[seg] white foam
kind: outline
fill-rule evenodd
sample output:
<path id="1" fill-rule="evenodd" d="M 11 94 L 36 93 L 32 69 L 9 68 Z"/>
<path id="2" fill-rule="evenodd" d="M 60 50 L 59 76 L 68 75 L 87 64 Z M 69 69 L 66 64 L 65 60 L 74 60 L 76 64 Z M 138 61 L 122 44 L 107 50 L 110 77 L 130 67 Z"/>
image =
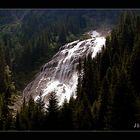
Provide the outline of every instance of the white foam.
<path id="1" fill-rule="evenodd" d="M 103 37 L 97 37 L 95 41 L 95 45 L 96 44 L 93 51 L 92 56 L 93 59 L 97 54 L 99 52 L 100 52 L 103 46 L 104 44 L 105 46 L 105 41 L 107 40 Z"/>
<path id="2" fill-rule="evenodd" d="M 97 31 L 93 31 L 92 30 L 91 35 L 92 38 L 100 36 L 100 35 Z"/>
<path id="3" fill-rule="evenodd" d="M 74 98 L 76 98 L 76 92 L 78 80 L 78 73 L 75 68 L 73 69 L 71 65 L 72 65 L 72 62 L 76 59 L 74 58 L 78 58 L 81 56 L 86 55 L 91 52 L 92 52 L 92 58 L 94 58 L 98 52 L 102 50 L 103 45 L 105 45 L 105 37 L 101 36 L 100 35 L 97 31 L 92 31 L 88 34 L 90 34 L 92 38 L 81 41 L 77 40 L 67 44 L 63 46 L 63 50 L 60 50 L 58 54 L 59 57 L 57 58 L 60 59 L 55 61 L 59 61 L 56 67 L 54 72 L 48 77 L 46 77 L 50 79 L 46 84 L 44 88 L 43 86 L 42 92 L 42 96 L 43 98 L 47 96 L 49 93 L 54 92 L 55 92 L 58 98 L 59 103 L 60 107 L 63 103 L 66 97 L 67 101 L 69 101 L 70 97 L 73 95 Z M 36 90 L 40 87 L 44 79 L 44 77 L 42 77 L 38 83 Z M 71 77 L 66 77 L 67 76 L 66 72 L 67 73 L 70 71 L 72 75 Z M 37 100 L 39 96 L 38 95 L 33 99 L 36 100 Z M 48 104 L 46 101 L 46 105 Z M 64 54 L 68 53 L 67 54 L 67 55 Z M 77 43 L 76 45 L 74 44 Z M 65 77 L 67 78 L 66 80 Z"/>
<path id="4" fill-rule="evenodd" d="M 67 101 L 69 101 L 71 96 L 73 95 L 71 94 L 74 94 L 74 98 L 76 97 L 75 93 L 76 93 L 77 80 L 78 76 L 76 72 L 75 75 L 74 73 L 70 81 L 70 84 L 61 83 L 61 82 L 57 80 L 53 81 L 51 81 L 47 84 L 45 89 L 43 91 L 42 97 L 44 97 L 48 94 L 52 92 L 55 92 L 59 102 L 58 105 L 62 105 L 66 97 Z M 37 100 L 39 96 L 36 96 L 35 100 Z"/>

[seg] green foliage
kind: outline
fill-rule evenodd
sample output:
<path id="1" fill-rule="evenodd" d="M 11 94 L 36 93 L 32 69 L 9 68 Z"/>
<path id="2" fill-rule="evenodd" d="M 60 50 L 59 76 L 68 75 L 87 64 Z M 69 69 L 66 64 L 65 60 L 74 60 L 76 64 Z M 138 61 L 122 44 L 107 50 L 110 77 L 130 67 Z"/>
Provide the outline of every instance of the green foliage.
<path id="1" fill-rule="evenodd" d="M 94 130 L 99 129 L 100 129 L 100 118 L 99 120 L 100 114 L 101 103 L 101 99 L 99 96 L 99 98 L 95 100 L 92 107 L 91 108 L 92 115 L 93 121 L 92 119 L 93 123 L 93 126 L 92 126 Z"/>
<path id="2" fill-rule="evenodd" d="M 51 11 L 47 14 L 43 11 L 40 12 L 32 10 L 26 13 L 21 20 L 14 20 L 16 19 L 7 20 L 7 15 L 5 16 L 5 20 L 0 19 L 0 31 L 1 29 L 0 38 L 0 85 L 0 129 L 5 130 L 13 129 L 20 130 L 59 130 L 57 129 L 66 130 L 134 130 L 134 124 L 140 120 L 139 116 L 140 116 L 139 104 L 140 98 L 140 85 L 139 87 L 140 78 L 139 74 L 140 68 L 140 62 L 139 58 L 140 50 L 140 17 L 133 14 L 133 12 L 129 11 L 125 13 L 121 16 L 119 24 L 113 29 L 111 33 L 106 39 L 106 45 L 100 53 L 92 60 L 91 55 L 85 57 L 84 61 L 79 60 L 79 68 L 78 66 L 79 73 L 77 89 L 77 97 L 75 100 L 72 96 L 68 104 L 66 100 L 60 108 L 58 105 L 57 95 L 54 92 L 50 93 L 47 109 L 44 106 L 44 102 L 40 93 L 39 99 L 35 102 L 32 97 L 27 101 L 24 99 L 22 107 L 17 113 L 15 119 L 12 115 L 11 105 L 12 103 L 11 97 L 16 91 L 14 81 L 15 79 L 19 89 L 31 78 L 27 78 L 29 74 L 32 75 L 44 62 L 48 61 L 51 57 L 59 48 L 62 45 L 77 38 L 87 27 L 98 27 L 96 21 L 94 22 L 90 15 L 95 16 L 96 12 L 82 11 L 82 15 L 78 12 L 67 11 L 65 14 L 63 10 L 59 12 L 57 10 Z M 16 18 L 22 17 L 20 11 Z M 9 21 L 16 21 L 14 24 Z M 105 18 L 101 16 L 102 20 Z M 101 13 L 97 12 L 100 16 Z M 106 15 L 107 11 L 103 14 Z M 40 21 L 44 21 L 41 24 Z"/>
<path id="3" fill-rule="evenodd" d="M 60 129 L 65 130 L 73 130 L 73 126 L 74 128 L 73 123 L 73 109 L 69 103 L 68 103 L 66 99 L 65 100 L 62 107 L 60 111 L 60 117 L 59 115 L 60 123 L 60 127 L 61 125 Z"/>
<path id="4" fill-rule="evenodd" d="M 92 128 L 102 130 L 106 129 L 109 130 L 133 130 L 134 123 L 139 119 L 134 117 L 139 115 L 138 108 L 137 98 L 139 98 L 139 73 L 139 42 L 137 28 L 139 27 L 138 23 L 139 21 L 132 12 L 129 11 L 122 15 L 121 20 L 118 26 L 112 30 L 111 35 L 107 37 L 106 47 L 102 51 L 101 53 L 96 56 L 93 60 L 86 59 L 82 68 L 83 70 L 83 76 L 79 78 L 78 82 L 77 95 L 78 96 L 76 100 L 81 103 L 87 98 L 89 103 L 90 103 L 94 106 L 91 107 L 93 119 L 90 123 L 93 124 Z M 77 114 L 79 117 L 82 113 L 81 110 L 84 106 L 80 108 L 79 105 L 77 109 Z M 79 120 L 79 124 L 84 123 Z M 84 95 L 86 92 L 86 98 Z M 87 120 L 90 118 L 89 116 Z M 91 101 L 92 98 L 92 103 Z"/>
<path id="5" fill-rule="evenodd" d="M 83 96 L 83 99 L 78 103 L 77 104 L 76 109 L 75 107 L 74 118 L 74 129 L 79 130 L 88 130 L 92 129 L 93 126 L 92 121 L 92 117 L 91 108 L 89 104 L 89 102 L 85 93 Z"/>
<path id="6" fill-rule="evenodd" d="M 2 47 L 4 47 L 6 54 L 5 58 L 6 62 L 9 66 L 13 73 L 14 77 L 15 85 L 18 90 L 22 90 L 37 72 L 44 63 L 48 62 L 53 55 L 58 51 L 59 47 L 67 43 L 77 39 L 86 31 L 95 28 L 102 28 L 103 21 L 108 25 L 111 27 L 116 23 L 117 19 L 122 11 L 111 11 L 105 10 L 103 14 L 102 11 L 94 10 L 58 10 L 52 9 L 54 10 L 0 10 L 0 39 L 3 43 Z M 87 36 L 83 35 L 83 39 L 87 38 Z M 113 14 L 114 18 L 110 17 L 111 14 Z M 0 82 L 1 84 L 4 82 Z"/>
<path id="7" fill-rule="evenodd" d="M 116 87 L 114 93 L 113 107 L 112 116 L 112 129 L 120 129 L 118 130 L 132 129 L 135 122 L 134 114 L 135 108 L 134 109 L 135 100 L 135 96 L 130 84 L 126 73 L 124 72 L 126 71 L 122 71 L 119 76 L 119 80 L 116 85 Z"/>
<path id="8" fill-rule="evenodd" d="M 59 121 L 58 116 L 59 118 L 59 111 L 58 113 L 59 108 L 58 104 L 58 100 L 55 92 L 51 92 L 49 98 L 49 103 L 47 109 L 47 120 L 46 124 L 48 128 L 48 129 L 53 130 L 51 129 L 56 130 L 59 128 Z"/>

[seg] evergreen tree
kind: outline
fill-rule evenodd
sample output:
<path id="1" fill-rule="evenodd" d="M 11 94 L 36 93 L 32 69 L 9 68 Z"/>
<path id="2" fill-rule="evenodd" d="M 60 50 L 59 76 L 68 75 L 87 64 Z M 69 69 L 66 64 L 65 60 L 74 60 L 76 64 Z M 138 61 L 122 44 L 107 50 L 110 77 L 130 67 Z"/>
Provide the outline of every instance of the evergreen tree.
<path id="1" fill-rule="evenodd" d="M 20 115 L 18 111 L 17 110 L 15 123 L 15 128 L 16 130 L 20 130 L 21 129 L 20 122 L 21 124 L 20 119 Z"/>
<path id="2" fill-rule="evenodd" d="M 77 103 L 74 114 L 74 129 L 79 130 L 89 130 L 93 128 L 93 123 L 91 109 L 88 99 L 85 93 L 83 99 L 79 102 L 77 102 Z"/>
<path id="3" fill-rule="evenodd" d="M 135 101 L 135 97 L 130 84 L 126 74 L 125 71 L 122 71 L 119 76 L 119 80 L 116 84 L 115 93 L 113 101 L 113 108 L 111 124 L 112 124 L 112 129 L 119 130 L 128 130 L 128 129 L 132 130 L 133 128 L 135 118 L 134 115 L 135 108 L 134 107 Z"/>
<path id="4" fill-rule="evenodd" d="M 93 130 L 100 130 L 101 128 L 100 117 L 99 119 L 100 115 L 100 111 L 101 103 L 101 98 L 99 95 L 98 99 L 95 100 L 93 104 L 91 109 L 93 121 Z"/>
<path id="5" fill-rule="evenodd" d="M 46 119 L 47 123 L 46 121 L 46 127 L 50 130 L 57 130 L 59 127 L 59 122 L 58 115 L 59 117 L 58 112 L 59 109 L 58 104 L 58 100 L 55 92 L 51 92 L 49 97 L 49 101 L 47 109 L 47 121 Z"/>
<path id="6" fill-rule="evenodd" d="M 35 114 L 33 120 L 33 129 L 34 129 L 38 130 L 43 129 L 44 122 L 45 120 L 44 121 L 45 114 L 45 110 L 44 106 L 45 104 L 42 98 L 42 94 L 41 91 L 38 99 L 37 99 L 35 107 Z"/>
<path id="7" fill-rule="evenodd" d="M 5 61 L 5 56 L 3 47 L 0 43 L 0 93 L 1 93 L 5 92 L 6 88 L 5 77 L 5 64 L 6 66 Z"/>
<path id="8" fill-rule="evenodd" d="M 61 125 L 61 129 L 64 130 L 72 130 L 73 128 L 73 111 L 69 104 L 69 102 L 68 104 L 66 99 L 65 99 L 62 107 L 60 111 L 61 111 L 60 117 L 61 121 L 60 120 Z"/>

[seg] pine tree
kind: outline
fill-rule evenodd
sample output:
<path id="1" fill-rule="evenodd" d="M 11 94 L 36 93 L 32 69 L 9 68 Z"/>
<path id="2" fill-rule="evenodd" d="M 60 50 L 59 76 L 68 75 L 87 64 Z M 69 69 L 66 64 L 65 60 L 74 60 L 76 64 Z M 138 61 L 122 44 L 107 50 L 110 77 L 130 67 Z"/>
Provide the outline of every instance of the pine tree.
<path id="1" fill-rule="evenodd" d="M 100 130 L 101 128 L 100 115 L 101 99 L 100 95 L 98 98 L 98 99 L 95 100 L 93 104 L 91 109 L 93 121 L 93 130 Z"/>
<path id="2" fill-rule="evenodd" d="M 40 92 L 39 97 L 36 102 L 38 110 L 41 112 L 43 111 L 44 107 L 45 104 L 43 99 L 42 98 L 42 92 Z"/>
<path id="3" fill-rule="evenodd" d="M 110 83 L 109 82 L 110 74 L 109 76 L 107 75 L 106 75 L 103 81 L 101 95 L 101 103 L 99 115 L 100 129 L 105 129 L 107 126 L 107 124 L 106 124 L 108 120 L 107 119 L 109 110 L 110 112 L 109 107 L 110 107 L 109 102 L 111 102 L 111 100 L 109 100 L 110 92 L 110 86 L 109 88 Z"/>
<path id="4" fill-rule="evenodd" d="M 21 129 L 20 122 L 21 124 L 20 119 L 20 115 L 18 111 L 17 110 L 15 123 L 15 128 L 16 130 L 20 130 Z"/>
<path id="5" fill-rule="evenodd" d="M 65 99 L 61 109 L 60 111 L 61 111 L 60 117 L 61 121 L 60 120 L 61 125 L 61 129 L 64 130 L 72 130 L 73 128 L 73 117 L 72 119 L 73 115 L 73 111 L 70 105 L 69 106 L 69 102 L 68 104 L 66 99 Z"/>
<path id="6" fill-rule="evenodd" d="M 0 46 L 0 93 L 1 93 L 5 92 L 6 88 L 5 77 L 5 64 L 6 66 L 5 60 L 5 56 L 4 49 L 1 43 Z"/>
<path id="7" fill-rule="evenodd" d="M 5 92 L 4 92 L 2 97 L 3 101 L 2 99 L 1 113 L 2 129 L 6 130 L 8 129 L 12 129 L 13 125 L 13 118 L 12 113 L 13 109 L 11 109 L 12 102 L 11 97 L 11 95 L 15 92 L 15 88 L 12 81 L 12 75 L 8 65 L 7 65 L 4 70 L 4 74 L 5 78 L 4 76 L 5 86 Z"/>
<path id="8" fill-rule="evenodd" d="M 42 94 L 40 91 L 39 97 L 36 102 L 35 108 L 34 112 L 35 111 L 34 117 L 33 120 L 33 129 L 39 130 L 43 129 L 44 121 L 45 114 L 45 110 L 44 106 L 45 104 L 42 98 Z"/>
<path id="9" fill-rule="evenodd" d="M 46 127 L 50 130 L 57 130 L 59 127 L 58 112 L 59 109 L 58 104 L 58 100 L 55 92 L 51 92 L 49 97 L 49 101 L 47 109 L 47 121 L 46 119 L 47 123 L 46 121 Z"/>
<path id="10" fill-rule="evenodd" d="M 88 100 L 87 96 L 84 92 L 84 96 L 83 99 L 79 102 L 77 102 L 77 103 L 74 114 L 74 129 L 79 130 L 91 130 L 93 127 L 93 123 L 91 109 L 90 104 Z"/>
<path id="11" fill-rule="evenodd" d="M 27 129 L 32 130 L 33 128 L 34 119 L 35 115 L 35 103 L 33 98 L 32 97 L 31 95 L 30 98 L 28 102 L 27 111 L 27 122 L 28 124 Z"/>
<path id="12" fill-rule="evenodd" d="M 3 128 L 2 129 L 6 130 L 9 129 L 7 130 L 11 129 L 13 121 L 13 119 L 11 111 L 9 107 L 11 104 L 11 98 L 10 100 L 11 95 L 10 97 L 8 96 L 12 94 L 10 92 L 10 91 L 9 87 L 3 96 L 2 111 L 1 115 L 2 113 L 1 118 L 3 119 L 1 119 L 3 126 L 2 124 Z"/>
<path id="13" fill-rule="evenodd" d="M 134 87 L 135 92 L 138 94 L 139 94 L 140 88 L 139 84 L 140 78 L 139 74 L 140 68 L 140 60 L 139 56 L 140 52 L 140 46 L 139 48 L 140 42 L 140 36 L 137 41 L 135 43 L 131 59 L 130 70 L 131 79 Z"/>
<path id="14" fill-rule="evenodd" d="M 112 118 L 111 125 L 112 123 L 112 128 L 110 129 L 121 130 L 132 130 L 133 128 L 135 118 L 134 116 L 135 106 L 134 108 L 135 101 L 135 97 L 134 95 L 130 84 L 126 73 L 125 71 L 121 71 L 119 76 L 119 80 L 116 84 L 115 92 L 113 102 Z"/>
<path id="15" fill-rule="evenodd" d="M 15 129 L 18 130 L 28 130 L 28 126 L 27 119 L 28 121 L 27 112 L 27 104 L 25 98 L 26 97 L 24 97 L 22 106 L 19 112 L 16 113 L 16 114 Z"/>

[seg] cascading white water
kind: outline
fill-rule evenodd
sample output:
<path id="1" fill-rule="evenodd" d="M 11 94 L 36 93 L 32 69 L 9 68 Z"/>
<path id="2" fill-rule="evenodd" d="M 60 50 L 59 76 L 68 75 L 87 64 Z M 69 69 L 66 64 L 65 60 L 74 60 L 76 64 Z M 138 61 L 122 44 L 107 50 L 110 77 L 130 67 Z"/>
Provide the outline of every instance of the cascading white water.
<path id="1" fill-rule="evenodd" d="M 101 34 L 95 31 L 94 31 L 87 33 L 91 35 L 91 39 L 81 40 L 83 41 L 77 40 L 75 41 L 67 44 L 61 47 L 56 55 L 54 55 L 50 62 L 46 63 L 41 69 L 40 73 L 36 76 L 35 80 L 30 83 L 25 89 L 23 92 L 23 97 L 27 98 L 31 95 L 34 99 L 36 101 L 39 96 L 40 92 L 42 92 L 42 96 L 44 100 L 47 106 L 48 96 L 50 92 L 55 91 L 58 98 L 59 104 L 60 106 L 63 103 L 65 98 L 66 98 L 68 102 L 72 94 L 75 99 L 76 97 L 76 91 L 78 76 L 78 72 L 77 68 L 79 60 L 79 58 L 83 58 L 89 54 L 90 53 L 92 53 L 92 58 L 96 56 L 97 52 L 99 52 L 105 43 L 105 39 L 106 40 L 104 36 L 101 36 Z"/>

